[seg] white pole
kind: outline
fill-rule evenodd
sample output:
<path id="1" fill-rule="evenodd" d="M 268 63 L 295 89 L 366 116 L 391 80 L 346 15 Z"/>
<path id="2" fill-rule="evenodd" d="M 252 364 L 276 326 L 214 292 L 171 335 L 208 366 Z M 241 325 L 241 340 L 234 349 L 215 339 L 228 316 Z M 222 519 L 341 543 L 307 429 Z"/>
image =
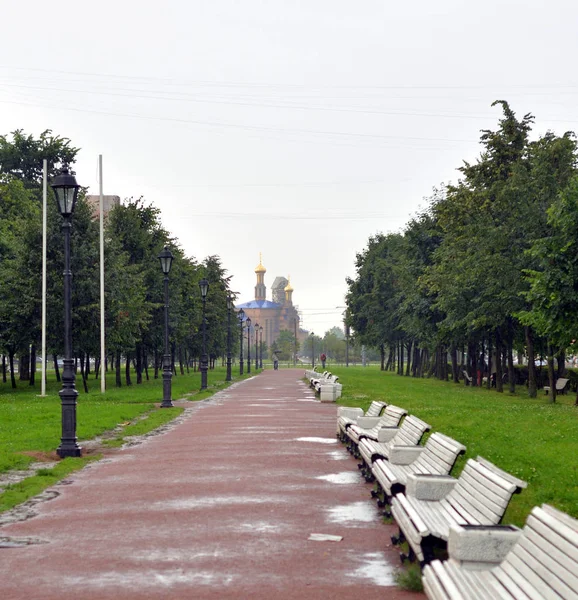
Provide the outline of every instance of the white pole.
<path id="1" fill-rule="evenodd" d="M 104 242 L 103 225 L 104 221 L 103 216 L 104 209 L 103 194 L 103 180 L 102 155 L 99 155 L 99 185 L 100 189 L 99 206 L 100 242 L 100 341 L 101 349 L 100 360 L 101 382 L 101 393 L 105 393 L 106 389 L 105 370 L 105 316 L 104 293 Z"/>
<path id="2" fill-rule="evenodd" d="M 46 396 L 46 300 L 47 282 L 46 267 L 47 245 L 47 182 L 48 170 L 47 159 L 43 159 L 43 207 L 42 230 L 42 317 L 41 350 L 42 356 L 41 379 L 41 397 Z"/>

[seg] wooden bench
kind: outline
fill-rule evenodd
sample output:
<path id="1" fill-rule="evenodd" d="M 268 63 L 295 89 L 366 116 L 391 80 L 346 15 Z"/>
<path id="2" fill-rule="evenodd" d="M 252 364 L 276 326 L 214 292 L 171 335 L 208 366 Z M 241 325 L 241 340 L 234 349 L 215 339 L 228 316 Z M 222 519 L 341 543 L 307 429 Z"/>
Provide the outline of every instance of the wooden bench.
<path id="1" fill-rule="evenodd" d="M 566 388 L 570 380 L 566 378 L 559 378 L 556 382 L 555 386 L 557 395 L 558 394 L 564 394 L 566 390 Z M 550 386 L 544 386 L 543 390 L 544 390 L 545 394 L 548 394 L 550 390 Z"/>
<path id="2" fill-rule="evenodd" d="M 361 439 L 367 438 L 377 441 L 380 431 L 384 428 L 397 428 L 402 419 L 407 412 L 405 409 L 392 405 L 388 405 L 381 417 L 361 417 L 357 420 L 357 424 L 349 426 L 346 430 L 346 434 L 348 439 L 347 444 L 348 449 L 354 456 L 358 456 L 358 452 L 357 447 Z"/>
<path id="3" fill-rule="evenodd" d="M 337 435 L 344 443 L 347 439 L 344 431 L 350 426 L 356 423 L 357 419 L 364 416 L 373 417 L 379 417 L 387 405 L 385 402 L 379 401 L 372 401 L 372 402 L 365 413 L 361 408 L 355 407 L 339 407 L 337 415 Z"/>
<path id="4" fill-rule="evenodd" d="M 523 600 L 574 600 L 578 599 L 578 520 L 545 504 L 533 509 L 522 530 L 512 527 L 511 536 L 503 535 L 501 543 L 497 544 L 491 528 L 478 527 L 452 527 L 448 545 L 450 559 L 443 562 L 436 560 L 425 567 L 423 575 L 424 590 L 430 600 Z"/>
<path id="5" fill-rule="evenodd" d="M 389 504 L 392 496 L 404 491 L 408 475 L 414 473 L 445 475 L 449 474 L 459 455 L 465 453 L 466 447 L 455 440 L 436 431 L 429 437 L 424 446 L 395 446 L 391 448 L 388 460 L 382 458 L 374 461 L 372 467 L 372 472 L 380 490 L 372 495 L 380 499 L 378 503 L 381 507 Z"/>
<path id="6" fill-rule="evenodd" d="M 469 459 L 458 479 L 448 476 L 412 474 L 408 475 L 405 494 L 398 494 L 392 499 L 391 512 L 399 527 L 400 535 L 391 539 L 395 544 L 406 540 L 411 550 L 409 558 L 416 557 L 422 565 L 433 560 L 436 548 L 445 551 L 451 525 L 496 525 L 500 523 L 513 494 L 528 486 L 525 482 L 503 471 L 485 459 L 479 457 L 475 460 Z"/>
<path id="7" fill-rule="evenodd" d="M 420 419 L 412 415 L 408 415 L 404 419 L 399 428 L 391 428 L 383 429 L 378 432 L 378 441 L 367 438 L 361 439 L 358 445 L 358 449 L 362 462 L 358 465 L 367 482 L 374 481 L 373 474 L 371 468 L 374 461 L 379 458 L 388 458 L 391 448 L 396 445 L 405 446 L 417 446 L 420 442 L 425 432 L 430 430 L 431 426 Z"/>

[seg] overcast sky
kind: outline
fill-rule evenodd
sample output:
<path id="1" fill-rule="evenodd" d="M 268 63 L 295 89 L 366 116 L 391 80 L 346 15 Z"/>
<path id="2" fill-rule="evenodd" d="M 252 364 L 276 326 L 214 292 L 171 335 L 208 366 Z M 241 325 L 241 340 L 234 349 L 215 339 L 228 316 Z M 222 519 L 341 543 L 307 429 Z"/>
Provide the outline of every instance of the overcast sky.
<path id="1" fill-rule="evenodd" d="M 520 118 L 529 111 L 536 116 L 535 137 L 550 129 L 559 134 L 578 128 L 577 100 L 578 4 L 570 1 L 452 0 L 394 2 L 326 0 L 200 0 L 62 2 L 3 1 L 0 39 L 0 134 L 19 129 L 35 135 L 48 128 L 81 147 L 76 167 L 78 182 L 98 194 L 97 159 L 104 155 L 104 192 L 125 198 L 142 196 L 162 210 L 162 223 L 180 242 L 187 254 L 202 260 L 206 255 L 219 254 L 243 302 L 254 298 L 255 269 L 262 251 L 269 297 L 274 277 L 290 275 L 305 327 L 319 334 L 340 323 L 347 276 L 355 276 L 354 259 L 376 232 L 399 231 L 439 183 L 457 180 L 456 168 L 479 155 L 479 129 L 495 128 L 500 110 L 489 106 L 495 99 L 507 99 Z"/>

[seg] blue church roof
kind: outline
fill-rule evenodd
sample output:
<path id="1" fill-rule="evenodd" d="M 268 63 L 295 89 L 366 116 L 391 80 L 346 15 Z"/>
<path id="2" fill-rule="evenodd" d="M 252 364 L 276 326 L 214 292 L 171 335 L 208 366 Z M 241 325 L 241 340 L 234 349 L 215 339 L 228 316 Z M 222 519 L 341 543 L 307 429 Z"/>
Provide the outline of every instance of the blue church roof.
<path id="1" fill-rule="evenodd" d="M 266 309 L 277 309 L 282 307 L 281 304 L 266 300 L 252 300 L 242 304 L 237 305 L 236 308 L 241 309 L 249 308 L 250 309 L 257 309 L 257 308 L 261 309 L 265 308 Z"/>

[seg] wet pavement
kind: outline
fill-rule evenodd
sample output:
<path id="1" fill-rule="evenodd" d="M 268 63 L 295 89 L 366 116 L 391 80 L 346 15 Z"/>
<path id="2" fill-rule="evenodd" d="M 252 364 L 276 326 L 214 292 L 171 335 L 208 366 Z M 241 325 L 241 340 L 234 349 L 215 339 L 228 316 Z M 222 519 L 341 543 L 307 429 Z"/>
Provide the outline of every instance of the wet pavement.
<path id="1" fill-rule="evenodd" d="M 182 404 L 195 407 L 169 431 L 122 450 L 71 476 L 64 485 L 57 485 L 46 492 L 47 501 L 34 503 L 32 518 L 0 527 L 0 599 L 5 600 L 49 600 L 75 596 L 87 600 L 243 598 L 333 598 L 337 599 L 382 598 L 397 600 L 425 598 L 396 588 L 393 577 L 399 562 L 397 550 L 389 543 L 395 527 L 383 523 L 353 459 L 335 438 L 336 405 L 319 403 L 301 379 L 302 370 L 266 371 L 216 394 L 208 401 Z"/>

